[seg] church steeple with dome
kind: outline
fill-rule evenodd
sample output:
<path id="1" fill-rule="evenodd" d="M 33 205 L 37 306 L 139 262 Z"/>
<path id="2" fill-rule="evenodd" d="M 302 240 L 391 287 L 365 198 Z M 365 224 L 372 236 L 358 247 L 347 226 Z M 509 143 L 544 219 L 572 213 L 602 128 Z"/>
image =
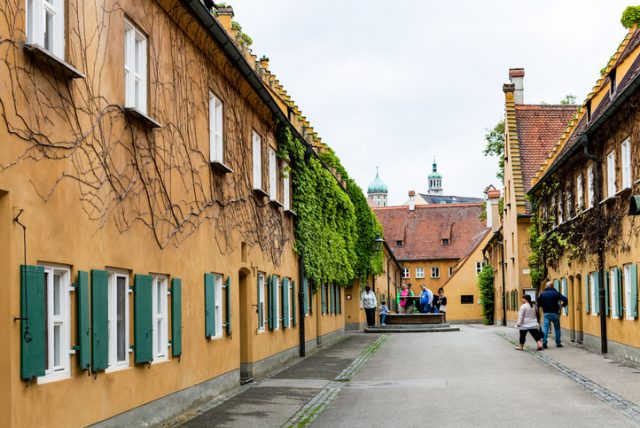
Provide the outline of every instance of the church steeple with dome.
<path id="1" fill-rule="evenodd" d="M 372 200 L 378 207 L 383 207 L 387 206 L 387 202 L 388 188 L 386 184 L 379 178 L 378 167 L 376 167 L 376 176 L 372 183 L 368 186 L 367 193 L 368 199 Z"/>
<path id="2" fill-rule="evenodd" d="M 432 166 L 432 171 L 430 175 L 429 173 L 428 180 L 428 190 L 427 195 L 443 195 L 442 180 L 442 176 L 437 170 L 437 164 L 434 156 L 434 160 Z"/>

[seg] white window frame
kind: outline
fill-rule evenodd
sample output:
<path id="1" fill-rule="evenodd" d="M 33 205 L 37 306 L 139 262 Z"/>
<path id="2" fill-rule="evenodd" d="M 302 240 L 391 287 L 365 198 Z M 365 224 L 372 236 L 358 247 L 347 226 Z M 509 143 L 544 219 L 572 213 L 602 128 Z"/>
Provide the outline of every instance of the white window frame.
<path id="1" fill-rule="evenodd" d="M 431 270 L 431 278 L 440 278 L 440 274 L 439 267 L 432 267 Z"/>
<path id="2" fill-rule="evenodd" d="M 282 282 L 279 276 L 275 276 L 276 285 L 275 290 L 275 295 L 273 296 L 275 301 L 273 303 L 275 307 L 275 311 L 274 330 L 280 330 L 281 304 Z"/>
<path id="3" fill-rule="evenodd" d="M 210 162 L 215 162 L 224 163 L 224 122 L 223 120 L 224 106 L 221 100 L 216 95 L 209 91 L 209 121 L 210 143 Z"/>
<path id="4" fill-rule="evenodd" d="M 278 194 L 277 163 L 276 150 L 270 146 L 268 148 L 268 157 L 269 179 L 269 190 L 270 200 L 275 201 L 278 199 Z"/>
<path id="5" fill-rule="evenodd" d="M 287 312 L 283 314 L 283 320 L 288 317 L 289 323 L 288 322 L 289 327 L 292 327 L 292 310 L 291 289 L 292 291 L 291 283 L 291 279 L 287 278 L 286 286 L 285 287 L 284 280 L 282 285 L 284 289 L 283 292 L 288 302 L 287 307 Z"/>
<path id="6" fill-rule="evenodd" d="M 596 309 L 596 299 L 599 299 L 598 294 L 598 289 L 599 285 L 595 283 L 595 277 L 594 279 L 595 273 L 593 272 L 589 274 L 590 291 L 591 299 L 591 314 L 594 315 L 598 315 L 598 313 Z"/>
<path id="7" fill-rule="evenodd" d="M 633 309 L 632 304 L 635 303 L 631 301 L 631 264 L 623 265 L 623 274 L 624 296 L 624 302 L 625 320 L 634 320 Z"/>
<path id="8" fill-rule="evenodd" d="M 152 296 L 153 336 L 153 362 L 167 361 L 169 354 L 169 341 L 168 336 L 169 332 L 168 313 L 168 277 L 163 275 L 152 275 Z"/>
<path id="9" fill-rule="evenodd" d="M 448 276 L 451 277 L 454 273 L 454 269 L 453 267 L 449 267 L 448 270 Z"/>
<path id="10" fill-rule="evenodd" d="M 482 272 L 483 266 L 483 262 L 476 262 L 476 276 L 480 274 Z"/>
<path id="11" fill-rule="evenodd" d="M 402 279 L 410 279 L 410 269 L 408 268 L 402 268 Z"/>
<path id="12" fill-rule="evenodd" d="M 130 108 L 134 108 L 145 114 L 148 112 L 147 100 L 148 88 L 148 76 L 147 64 L 148 60 L 147 41 L 146 35 L 139 30 L 133 23 L 125 19 L 124 49 L 125 89 L 125 107 Z"/>
<path id="13" fill-rule="evenodd" d="M 617 299 L 617 282 L 618 278 L 615 269 L 612 269 L 608 272 L 609 276 L 609 286 L 610 294 L 609 298 L 610 298 L 609 302 L 611 307 L 611 319 L 619 319 L 621 315 L 617 313 L 617 303 L 616 305 Z"/>
<path id="14" fill-rule="evenodd" d="M 615 151 L 611 151 L 611 152 L 607 154 L 607 197 L 613 197 L 617 191 L 616 187 L 615 178 L 616 178 L 615 173 Z"/>
<path id="15" fill-rule="evenodd" d="M 589 165 L 587 169 L 587 186 L 588 204 L 588 208 L 592 208 L 594 205 L 594 193 L 593 184 L 594 180 L 593 165 Z"/>
<path id="16" fill-rule="evenodd" d="M 622 189 L 626 189 L 632 187 L 632 180 L 631 157 L 631 143 L 629 138 L 621 143 L 621 159 L 622 181 Z"/>
<path id="17" fill-rule="evenodd" d="M 267 309 L 265 302 L 266 288 L 265 273 L 261 272 L 258 272 L 258 279 L 257 277 L 258 285 L 258 305 L 262 307 L 262 318 L 258 320 L 258 332 L 263 332 L 266 330 L 265 325 L 266 327 L 267 319 L 266 315 Z"/>
<path id="18" fill-rule="evenodd" d="M 60 59 L 64 61 L 65 57 L 65 4 L 64 0 L 26 0 L 26 24 L 27 42 L 41 47 Z M 52 17 L 50 23 L 52 30 L 48 35 L 50 40 L 46 41 L 47 19 L 48 16 Z"/>
<path id="19" fill-rule="evenodd" d="M 71 331 L 70 308 L 70 267 L 59 265 L 43 265 L 46 276 L 46 298 L 45 307 L 47 319 L 47 362 L 44 376 L 38 377 L 39 384 L 70 378 L 71 377 L 70 360 L 71 347 L 70 342 Z M 59 359 L 58 365 L 55 365 L 55 331 L 57 325 L 59 333 L 58 349 Z M 59 290 L 55 292 L 55 276 L 59 278 Z M 54 313 L 57 294 L 59 313 Z"/>
<path id="20" fill-rule="evenodd" d="M 210 338 L 212 339 L 217 339 L 223 337 L 223 300 L 222 302 L 223 296 L 223 275 L 218 273 L 214 273 L 214 282 L 215 304 L 215 317 L 214 321 L 215 325 L 215 330 L 216 334 Z"/>
<path id="21" fill-rule="evenodd" d="M 415 278 L 417 279 L 421 279 L 425 278 L 425 272 L 423 267 L 419 267 L 417 268 L 416 269 L 416 274 Z"/>
<path id="22" fill-rule="evenodd" d="M 253 171 L 253 188 L 255 189 L 262 190 L 262 141 L 260 135 L 256 131 L 252 131 L 252 135 Z"/>
<path id="23" fill-rule="evenodd" d="M 283 204 L 285 210 L 291 210 L 291 198 L 290 177 L 291 171 L 288 163 L 283 162 L 283 169 L 282 173 L 283 181 Z"/>
<path id="24" fill-rule="evenodd" d="M 584 197 L 583 178 L 582 173 L 577 176 L 576 184 L 577 192 L 577 212 L 581 212 L 584 208 Z"/>
<path id="25" fill-rule="evenodd" d="M 130 327 L 129 306 L 129 296 L 130 292 L 129 277 L 129 273 L 124 271 L 109 271 L 108 274 L 108 366 L 107 372 L 130 367 L 130 360 L 129 356 L 130 350 L 130 344 L 129 331 Z M 116 328 L 117 312 L 117 308 L 115 304 L 117 300 L 117 282 L 118 278 L 124 278 L 125 282 L 124 290 L 125 294 L 124 299 L 124 342 L 125 356 L 124 360 L 117 360 L 117 332 Z"/>

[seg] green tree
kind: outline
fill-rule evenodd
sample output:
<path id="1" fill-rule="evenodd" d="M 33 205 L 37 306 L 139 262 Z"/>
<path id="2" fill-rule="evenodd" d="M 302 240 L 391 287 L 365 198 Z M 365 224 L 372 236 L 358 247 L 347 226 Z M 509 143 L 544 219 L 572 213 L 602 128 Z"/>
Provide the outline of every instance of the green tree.
<path id="1" fill-rule="evenodd" d="M 504 157 L 505 135 L 504 120 L 500 120 L 492 130 L 486 130 L 485 139 L 486 145 L 482 153 L 486 156 L 497 156 L 499 161 L 499 170 L 496 175 L 502 182 L 504 179 Z"/>
<path id="2" fill-rule="evenodd" d="M 495 299 L 494 274 L 491 265 L 485 264 L 478 276 L 478 282 L 477 284 L 480 291 L 480 295 L 483 311 L 483 317 L 485 325 L 492 325 L 494 317 Z"/>
<path id="3" fill-rule="evenodd" d="M 571 94 L 567 94 L 564 99 L 560 101 L 560 104 L 565 105 L 575 105 L 576 103 L 576 96 Z"/>

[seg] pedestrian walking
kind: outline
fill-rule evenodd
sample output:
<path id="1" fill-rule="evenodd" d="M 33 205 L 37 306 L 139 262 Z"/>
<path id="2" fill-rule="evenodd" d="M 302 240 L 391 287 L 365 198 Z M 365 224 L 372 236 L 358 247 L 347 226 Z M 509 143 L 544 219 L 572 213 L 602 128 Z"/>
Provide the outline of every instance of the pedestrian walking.
<path id="1" fill-rule="evenodd" d="M 389 309 L 386 305 L 386 301 L 382 300 L 380 308 L 379 310 L 380 318 L 380 325 L 385 326 L 386 317 L 389 313 Z"/>
<path id="2" fill-rule="evenodd" d="M 531 296 L 525 294 L 522 297 L 522 304 L 519 310 L 518 316 L 518 320 L 516 325 L 519 329 L 519 346 L 514 349 L 522 351 L 526 340 L 527 333 L 530 333 L 536 342 L 538 351 L 543 349 L 539 327 L 537 309 L 531 301 Z"/>
<path id="3" fill-rule="evenodd" d="M 552 282 L 548 281 L 544 289 L 538 297 L 538 307 L 542 309 L 543 313 L 543 348 L 547 348 L 548 336 L 550 324 L 553 322 L 556 347 L 563 347 L 561 341 L 560 318 L 560 309 L 568 304 L 568 299 L 555 289 Z"/>
<path id="4" fill-rule="evenodd" d="M 446 322 L 446 311 L 447 299 L 445 295 L 444 294 L 444 290 L 441 286 L 438 290 L 438 312 L 443 314 L 443 321 Z"/>
<path id="5" fill-rule="evenodd" d="M 375 294 L 370 288 L 372 287 L 366 286 L 364 291 L 361 296 L 361 308 L 364 308 L 368 327 L 373 327 L 375 324 L 375 313 L 377 306 L 377 300 Z"/>

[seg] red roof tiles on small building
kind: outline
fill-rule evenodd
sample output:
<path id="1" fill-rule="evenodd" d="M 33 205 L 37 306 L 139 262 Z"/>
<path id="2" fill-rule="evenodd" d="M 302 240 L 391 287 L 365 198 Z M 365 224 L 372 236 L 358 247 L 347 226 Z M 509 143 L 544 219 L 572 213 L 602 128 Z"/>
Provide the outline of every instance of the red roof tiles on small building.
<path id="1" fill-rule="evenodd" d="M 539 105 L 515 104 L 517 129 L 524 189 L 525 194 L 530 190 L 532 180 L 551 149 L 558 140 L 566 128 L 569 122 L 576 112 L 578 105 Z"/>
<path id="2" fill-rule="evenodd" d="M 374 212 L 383 227 L 385 239 L 391 248 L 397 259 L 401 261 L 417 260 L 460 259 L 467 255 L 489 231 L 484 220 L 480 220 L 480 215 L 484 209 L 483 204 L 479 203 L 473 204 L 460 204 L 424 205 L 416 206 L 414 210 L 409 210 L 407 206 L 399 206 L 375 208 Z M 442 239 L 448 239 L 448 244 L 443 244 Z M 402 240 L 402 245 L 397 244 Z"/>

